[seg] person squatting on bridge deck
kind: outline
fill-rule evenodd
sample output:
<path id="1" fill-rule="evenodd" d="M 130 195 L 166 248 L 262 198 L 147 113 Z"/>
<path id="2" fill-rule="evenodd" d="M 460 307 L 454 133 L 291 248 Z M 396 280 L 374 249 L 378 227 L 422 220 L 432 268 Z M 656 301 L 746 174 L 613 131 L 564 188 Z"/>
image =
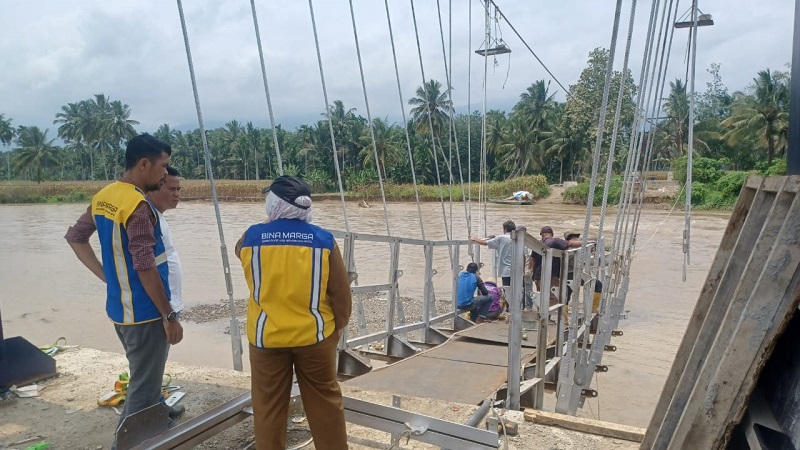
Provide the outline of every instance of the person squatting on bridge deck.
<path id="1" fill-rule="evenodd" d="M 267 222 L 249 227 L 236 246 L 236 254 L 240 258 L 250 293 L 247 311 L 247 335 L 250 345 L 251 382 L 255 437 L 257 449 L 282 450 L 286 448 L 288 417 L 293 369 L 299 385 L 301 397 L 316 449 L 348 449 L 341 389 L 337 379 L 337 344 L 349 321 L 352 305 L 349 277 L 337 244 L 329 231 L 311 224 L 311 192 L 306 182 L 298 177 L 280 176 L 265 191 Z"/>
<path id="2" fill-rule="evenodd" d="M 95 194 L 88 209 L 66 233 L 65 238 L 80 261 L 98 278 L 106 284 L 106 311 L 124 348 L 129 364 L 130 381 L 119 425 L 128 416 L 158 403 L 161 396 L 161 387 L 169 346 L 179 343 L 183 337 L 183 330 L 170 303 L 169 273 L 165 245 L 161 232 L 157 232 L 160 226 L 159 214 L 145 196 L 147 192 L 157 190 L 166 178 L 171 151 L 170 146 L 147 134 L 143 134 L 128 140 L 125 157 L 125 172 L 119 180 L 105 187 Z M 101 249 L 102 263 L 98 259 L 88 240 L 97 231 Z"/>
<path id="3" fill-rule="evenodd" d="M 483 281 L 478 274 L 478 265 L 471 261 L 467 266 L 465 271 L 460 272 L 458 278 L 458 286 L 457 307 L 460 312 L 464 312 L 469 311 L 471 320 L 478 323 L 483 322 L 486 318 L 493 301 L 493 297 L 489 293 Z M 482 295 L 475 296 L 476 288 Z"/>

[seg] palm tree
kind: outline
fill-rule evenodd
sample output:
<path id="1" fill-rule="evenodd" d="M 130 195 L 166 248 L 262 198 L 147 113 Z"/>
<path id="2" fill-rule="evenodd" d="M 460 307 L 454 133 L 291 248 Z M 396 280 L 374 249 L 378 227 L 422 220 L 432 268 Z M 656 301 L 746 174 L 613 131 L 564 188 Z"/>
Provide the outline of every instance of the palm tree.
<path id="1" fill-rule="evenodd" d="M 498 149 L 501 155 L 501 161 L 507 169 L 510 177 L 524 175 L 529 169 L 538 170 L 543 167 L 542 150 L 540 131 L 533 124 L 525 114 L 517 113 L 512 113 L 506 126 L 502 131 L 503 142 Z"/>
<path id="2" fill-rule="evenodd" d="M 767 69 L 759 72 L 754 81 L 753 96 L 740 93 L 733 94 L 737 97 L 732 108 L 732 115 L 722 122 L 724 126 L 731 127 L 724 137 L 730 144 L 735 145 L 749 135 L 757 135 L 760 143 L 766 147 L 768 163 L 770 166 L 777 151 L 782 152 L 785 148 L 785 141 L 781 140 L 781 131 L 788 128 L 788 116 L 789 94 L 788 85 L 783 78 Z"/>
<path id="3" fill-rule="evenodd" d="M 242 147 L 242 139 L 244 135 L 244 129 L 236 119 L 226 123 L 222 131 L 221 137 L 225 148 L 227 149 L 227 153 L 223 157 L 221 154 L 221 159 L 232 173 L 227 176 L 230 178 L 238 179 L 239 163 L 243 164 L 244 172 L 244 179 L 247 180 L 247 165 L 245 155 L 245 151 Z"/>
<path id="4" fill-rule="evenodd" d="M 545 157 L 550 159 L 555 158 L 559 161 L 559 183 L 563 183 L 563 169 L 565 160 L 571 161 L 571 169 L 569 175 L 572 179 L 575 175 L 575 164 L 576 160 L 583 159 L 582 143 L 585 142 L 585 136 L 577 133 L 570 132 L 568 123 L 563 119 L 564 109 L 564 104 L 556 106 L 553 120 L 554 124 L 549 131 L 542 134 L 546 137 L 542 142 L 545 149 Z"/>
<path id="5" fill-rule="evenodd" d="M 115 153 L 119 151 L 120 156 L 124 154 L 120 143 L 124 140 L 129 140 L 137 135 L 134 125 L 139 125 L 138 121 L 130 119 L 130 107 L 126 104 L 124 104 L 118 100 L 110 102 L 108 110 L 109 114 L 104 123 L 103 134 L 111 137 L 111 144 Z M 116 178 L 116 171 L 117 163 L 114 166 L 114 175 Z"/>
<path id="6" fill-rule="evenodd" d="M 670 82 L 670 93 L 665 100 L 662 110 L 669 116 L 665 123 L 657 124 L 657 134 L 660 150 L 655 153 L 662 153 L 666 150 L 674 158 L 685 154 L 684 146 L 688 143 L 689 113 L 690 104 L 685 85 L 682 80 L 676 78 L 675 82 Z M 717 135 L 707 126 L 700 126 L 696 122 L 693 126 L 693 145 L 695 149 L 700 148 L 709 151 L 709 147 L 706 141 Z"/>
<path id="7" fill-rule="evenodd" d="M 413 121 L 418 131 L 423 132 L 431 132 L 430 126 L 432 125 L 434 137 L 438 137 L 449 119 L 449 115 L 452 109 L 452 101 L 448 100 L 448 91 L 442 91 L 442 86 L 440 82 L 432 79 L 416 89 L 416 96 L 410 99 L 408 103 L 413 106 L 411 112 Z"/>
<path id="8" fill-rule="evenodd" d="M 59 147 L 53 145 L 55 139 L 47 140 L 47 134 L 49 130 L 46 129 L 42 132 L 38 127 L 33 126 L 29 127 L 20 127 L 17 133 L 17 141 L 19 153 L 15 157 L 15 169 L 20 170 L 27 169 L 36 171 L 36 179 L 39 184 L 42 179 L 42 168 L 49 163 L 57 165 L 60 163 L 58 156 Z"/>
<path id="9" fill-rule="evenodd" d="M 378 154 L 378 161 L 380 174 L 383 178 L 387 178 L 386 165 L 393 165 L 400 160 L 402 153 L 396 127 L 389 124 L 387 118 L 374 118 L 372 128 L 375 139 L 375 148 Z M 362 134 L 362 142 L 365 144 L 360 153 L 365 167 L 370 167 L 374 166 L 375 162 L 372 139 L 369 130 L 365 130 L 364 134 Z"/>
<path id="10" fill-rule="evenodd" d="M 53 124 L 61 124 L 58 129 L 58 136 L 66 142 L 80 146 L 84 146 L 88 152 L 90 169 L 89 174 L 89 179 L 94 180 L 94 157 L 95 140 L 98 135 L 97 119 L 91 101 L 86 100 L 76 103 L 69 103 L 61 107 L 61 112 L 57 113 Z"/>
<path id="11" fill-rule="evenodd" d="M 7 173 L 7 179 L 10 180 L 11 176 L 11 170 L 10 163 L 11 155 L 9 147 L 13 140 L 16 134 L 16 132 L 12 125 L 12 118 L 5 119 L 4 114 L 0 114 L 0 141 L 6 149 Z"/>
<path id="12" fill-rule="evenodd" d="M 246 139 L 253 151 L 253 155 L 255 167 L 255 180 L 259 180 L 259 151 L 262 146 L 262 135 L 260 130 L 250 121 L 248 121 L 245 126 L 245 133 Z M 267 151 L 267 157 L 269 162 L 269 154 Z M 268 167 L 270 165 L 268 161 Z"/>
<path id="13" fill-rule="evenodd" d="M 520 100 L 514 107 L 514 113 L 523 114 L 531 121 L 532 128 L 544 129 L 548 126 L 554 114 L 554 110 L 555 104 L 554 100 L 555 93 L 549 94 L 549 82 L 545 83 L 544 79 L 535 82 L 527 88 L 525 92 L 520 95 Z"/>

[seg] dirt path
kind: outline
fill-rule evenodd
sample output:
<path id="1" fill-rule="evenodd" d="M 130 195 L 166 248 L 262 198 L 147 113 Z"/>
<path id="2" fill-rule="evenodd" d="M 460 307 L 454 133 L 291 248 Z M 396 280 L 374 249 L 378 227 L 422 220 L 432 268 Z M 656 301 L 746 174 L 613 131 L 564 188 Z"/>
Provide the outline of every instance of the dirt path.
<path id="1" fill-rule="evenodd" d="M 0 449 L 19 448 L 45 441 L 54 449 L 83 449 L 96 450 L 109 448 L 118 416 L 110 407 L 101 407 L 96 404 L 97 398 L 110 390 L 117 374 L 126 369 L 126 361 L 122 355 L 90 349 L 73 349 L 57 355 L 58 376 L 39 384 L 40 396 L 33 398 L 11 398 L 0 402 Z M 181 402 L 188 410 L 182 420 L 192 418 L 248 390 L 250 385 L 249 373 L 169 362 L 166 370 L 174 376 L 174 385 L 180 385 L 187 394 Z M 537 448 L 634 450 L 639 444 L 627 441 L 602 437 L 524 422 L 519 412 L 513 420 L 519 422 L 519 435 L 508 439 L 509 449 L 530 449 Z M 458 423 L 464 423 L 475 410 L 475 406 L 403 396 L 401 408 Z M 199 449 L 233 449 L 246 447 L 252 440 L 252 419 L 248 419 L 205 442 Z M 348 423 L 348 432 L 351 449 L 389 448 L 390 435 Z M 391 394 L 358 390 L 344 387 L 344 395 L 391 406 Z M 306 422 L 301 422 L 289 435 L 290 443 L 307 439 Z M 430 449 L 435 447 L 412 440 L 409 444 L 402 443 L 398 448 L 413 449 Z M 24 444 L 13 443 L 33 437 L 37 438 Z M 314 449 L 313 445 L 304 448 Z"/>

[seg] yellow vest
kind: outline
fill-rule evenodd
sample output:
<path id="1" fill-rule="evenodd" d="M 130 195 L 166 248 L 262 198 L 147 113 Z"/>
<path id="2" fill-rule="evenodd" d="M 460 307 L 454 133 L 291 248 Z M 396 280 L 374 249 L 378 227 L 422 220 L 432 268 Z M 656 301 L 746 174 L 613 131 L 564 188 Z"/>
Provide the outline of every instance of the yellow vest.
<path id="1" fill-rule="evenodd" d="M 329 272 L 329 257 L 334 245 L 333 235 L 328 231 L 300 220 L 282 219 L 270 223 L 253 225 L 244 234 L 240 256 L 245 276 L 250 292 L 247 314 L 247 334 L 250 344 L 260 348 L 275 348 L 305 346 L 317 343 L 329 336 L 335 329 L 334 317 L 327 291 Z"/>

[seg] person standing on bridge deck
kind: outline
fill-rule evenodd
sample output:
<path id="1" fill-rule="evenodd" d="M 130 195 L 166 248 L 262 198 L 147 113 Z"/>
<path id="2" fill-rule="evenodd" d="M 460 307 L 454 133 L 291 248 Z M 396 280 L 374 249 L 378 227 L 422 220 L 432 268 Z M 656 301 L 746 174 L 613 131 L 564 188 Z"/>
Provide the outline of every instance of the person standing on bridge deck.
<path id="1" fill-rule="evenodd" d="M 250 292 L 247 311 L 247 332 L 251 370 L 251 385 L 256 445 L 258 450 L 282 450 L 286 448 L 288 416 L 293 369 L 299 385 L 302 401 L 316 449 L 340 450 L 348 448 L 341 389 L 337 380 L 337 344 L 349 321 L 352 305 L 349 276 L 332 233 L 310 223 L 312 200 L 309 185 L 299 177 L 280 176 L 265 190 L 267 222 L 251 226 L 237 243 L 236 254 L 240 258 Z"/>
<path id="2" fill-rule="evenodd" d="M 177 208 L 180 198 L 181 187 L 180 182 L 180 174 L 178 170 L 170 166 L 167 170 L 167 176 L 159 189 L 148 193 L 147 197 L 156 210 L 160 226 L 160 230 L 165 246 L 169 275 L 170 305 L 176 313 L 176 319 L 180 320 L 180 315 L 184 307 L 182 292 L 182 280 L 183 274 L 182 265 L 172 237 L 170 228 L 163 214 L 168 210 Z M 170 419 L 176 419 L 185 413 L 185 408 L 182 404 L 174 406 L 167 406 Z"/>
<path id="3" fill-rule="evenodd" d="M 568 241 L 564 239 L 554 237 L 554 233 L 552 227 L 548 226 L 543 226 L 540 232 L 541 241 L 546 247 L 564 251 L 573 248 L 581 247 L 582 243 L 579 239 L 574 238 Z M 541 290 L 541 281 L 542 273 L 541 269 L 542 263 L 542 256 L 532 250 L 529 261 L 529 267 L 533 274 L 533 279 L 538 289 Z M 551 288 L 556 287 L 560 288 L 561 264 L 561 257 L 552 257 L 551 278 Z M 558 298 L 551 290 L 549 304 L 552 306 L 558 303 Z"/>
<path id="4" fill-rule="evenodd" d="M 169 345 L 179 343 L 183 337 L 183 330 L 170 303 L 169 276 L 164 242 L 161 233 L 158 213 L 145 197 L 147 192 L 159 189 L 166 176 L 172 147 L 147 134 L 142 134 L 128 141 L 125 156 L 125 172 L 119 180 L 105 187 L 95 194 L 88 209 L 67 232 L 65 238 L 78 258 L 97 278 L 106 283 L 106 311 L 125 350 L 129 365 L 130 380 L 119 424 L 128 416 L 158 403 L 161 396 L 161 387 Z M 88 240 L 96 230 L 100 241 L 102 264 Z"/>
<path id="5" fill-rule="evenodd" d="M 491 235 L 488 240 L 472 236 L 470 240 L 479 244 L 486 246 L 490 249 L 497 251 L 498 257 L 496 271 L 498 276 L 501 277 L 503 286 L 510 286 L 511 280 L 511 269 L 513 246 L 513 242 L 510 236 L 512 231 L 516 230 L 516 224 L 511 220 L 507 220 L 502 224 L 503 234 L 497 236 Z"/>

